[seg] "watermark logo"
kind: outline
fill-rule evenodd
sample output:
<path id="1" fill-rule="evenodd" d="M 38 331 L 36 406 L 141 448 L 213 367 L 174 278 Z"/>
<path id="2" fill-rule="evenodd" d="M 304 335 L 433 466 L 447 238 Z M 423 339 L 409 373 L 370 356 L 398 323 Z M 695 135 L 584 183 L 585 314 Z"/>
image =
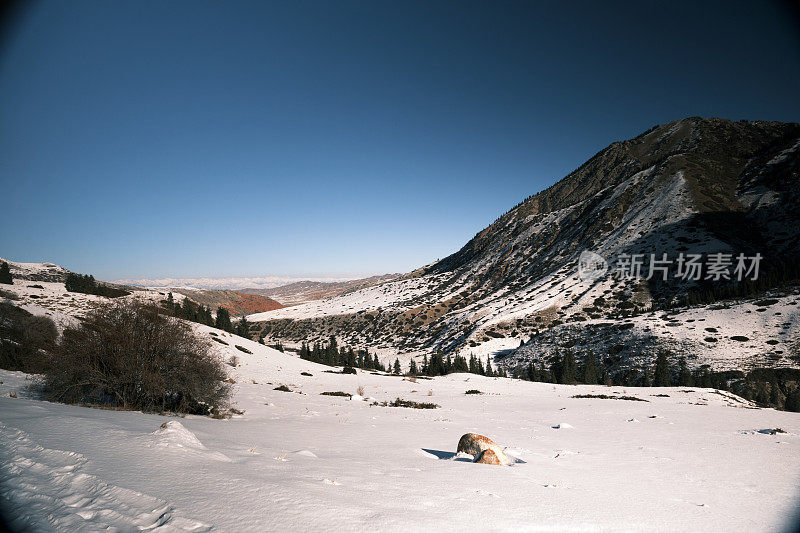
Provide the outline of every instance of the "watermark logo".
<path id="1" fill-rule="evenodd" d="M 600 255 L 594 252 L 584 250 L 580 255 L 578 265 L 578 276 L 585 281 L 594 281 L 606 275 L 609 269 L 608 262 Z"/>
<path id="2" fill-rule="evenodd" d="M 712 281 L 731 280 L 741 281 L 747 279 L 754 281 L 758 279 L 761 260 L 764 258 L 759 252 L 750 257 L 742 253 L 736 255 L 728 253 L 694 254 L 681 252 L 677 257 L 670 258 L 667 253 L 657 254 L 618 254 L 613 270 L 606 259 L 595 252 L 582 251 L 578 261 L 578 277 L 584 281 L 593 281 L 605 276 L 610 270 L 612 276 L 619 280 L 660 279 L 665 282 L 669 278 L 687 281 L 708 280 Z"/>

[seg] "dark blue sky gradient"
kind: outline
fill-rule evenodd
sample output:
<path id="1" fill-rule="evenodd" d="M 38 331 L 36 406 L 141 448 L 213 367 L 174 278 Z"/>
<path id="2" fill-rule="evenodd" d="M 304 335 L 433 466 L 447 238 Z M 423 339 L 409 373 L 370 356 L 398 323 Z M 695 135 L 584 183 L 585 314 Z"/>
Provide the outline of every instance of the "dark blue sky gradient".
<path id="1" fill-rule="evenodd" d="M 609 143 L 634 136 L 656 124 L 691 115 L 800 122 L 800 37 L 796 19 L 781 3 L 561 2 L 82 2 L 47 1 L 22 11 L 0 49 L 0 256 L 21 261 L 51 261 L 106 279 L 167 276 L 354 275 L 408 270 L 452 253 L 482 228 L 525 197 L 554 183 Z"/>

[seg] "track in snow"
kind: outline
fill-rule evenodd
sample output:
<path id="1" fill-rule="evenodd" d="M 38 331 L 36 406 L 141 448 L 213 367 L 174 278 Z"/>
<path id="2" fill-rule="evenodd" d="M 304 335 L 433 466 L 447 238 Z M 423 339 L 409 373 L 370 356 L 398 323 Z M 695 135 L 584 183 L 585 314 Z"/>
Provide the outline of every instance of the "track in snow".
<path id="1" fill-rule="evenodd" d="M 198 532 L 209 531 L 211 526 L 198 521 L 178 516 L 170 505 L 163 500 L 131 490 L 107 484 L 95 476 L 80 472 L 87 459 L 78 453 L 44 448 L 32 441 L 25 432 L 0 423 L 0 451 L 5 460 L 0 465 L 0 504 L 12 529 L 19 531 L 82 531 L 86 530 L 182 532 L 187 531 Z"/>

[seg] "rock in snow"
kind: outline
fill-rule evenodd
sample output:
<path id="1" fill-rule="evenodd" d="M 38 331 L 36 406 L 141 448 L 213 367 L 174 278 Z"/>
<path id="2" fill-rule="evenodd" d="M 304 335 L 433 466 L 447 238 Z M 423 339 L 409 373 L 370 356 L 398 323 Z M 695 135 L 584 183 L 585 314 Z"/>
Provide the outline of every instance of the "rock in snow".
<path id="1" fill-rule="evenodd" d="M 485 464 L 504 465 L 508 465 L 512 462 L 504 452 L 502 448 L 488 437 L 473 433 L 467 433 L 460 438 L 456 452 L 463 452 L 474 456 L 476 462 Z"/>
<path id="2" fill-rule="evenodd" d="M 496 465 L 503 465 L 507 464 L 502 461 L 498 456 L 493 449 L 487 449 L 480 453 L 480 454 L 474 462 L 483 464 Z"/>

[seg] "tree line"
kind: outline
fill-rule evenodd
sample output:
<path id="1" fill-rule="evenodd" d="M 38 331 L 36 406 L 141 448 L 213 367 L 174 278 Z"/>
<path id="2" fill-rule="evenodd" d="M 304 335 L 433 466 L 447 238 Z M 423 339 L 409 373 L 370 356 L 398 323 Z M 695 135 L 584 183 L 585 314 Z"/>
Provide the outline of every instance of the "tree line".
<path id="1" fill-rule="evenodd" d="M 226 307 L 218 306 L 216 313 L 212 313 L 210 307 L 196 303 L 188 298 L 184 298 L 182 302 L 175 301 L 173 294 L 170 292 L 162 303 L 171 316 L 217 328 L 230 333 L 249 338 L 249 329 L 250 325 L 244 316 L 234 324 L 231 319 L 230 312 Z M 263 339 L 260 340 L 263 345 Z"/>
<path id="2" fill-rule="evenodd" d="M 114 298 L 129 295 L 128 291 L 110 286 L 96 281 L 93 275 L 70 273 L 66 274 L 65 283 L 65 287 L 68 292 L 73 292 L 101 296 L 109 298 Z"/>

